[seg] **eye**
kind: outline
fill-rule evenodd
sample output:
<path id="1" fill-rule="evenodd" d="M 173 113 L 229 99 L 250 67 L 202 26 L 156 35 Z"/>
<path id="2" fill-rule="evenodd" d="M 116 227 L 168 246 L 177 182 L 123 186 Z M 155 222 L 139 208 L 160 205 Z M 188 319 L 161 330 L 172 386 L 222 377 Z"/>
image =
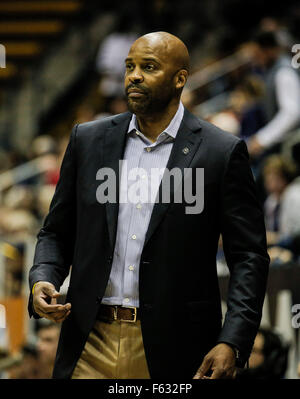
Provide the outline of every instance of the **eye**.
<path id="1" fill-rule="evenodd" d="M 131 71 L 133 68 L 133 64 L 126 64 L 126 70 L 127 70 Z"/>
<path id="2" fill-rule="evenodd" d="M 155 68 L 156 67 L 152 64 L 148 64 L 144 66 L 145 70 L 150 71 L 154 70 Z"/>

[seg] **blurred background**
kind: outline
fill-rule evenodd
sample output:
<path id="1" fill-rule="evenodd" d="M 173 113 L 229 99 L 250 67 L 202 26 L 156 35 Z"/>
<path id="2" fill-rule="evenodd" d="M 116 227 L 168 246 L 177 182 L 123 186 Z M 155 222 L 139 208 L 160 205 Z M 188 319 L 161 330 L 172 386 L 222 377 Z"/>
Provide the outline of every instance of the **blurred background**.
<path id="1" fill-rule="evenodd" d="M 191 75 L 182 97 L 183 104 L 196 115 L 245 140 L 249 151 L 252 170 L 257 183 L 259 198 L 264 208 L 271 267 L 261 326 L 250 360 L 250 368 L 241 374 L 239 378 L 299 378 L 300 276 L 300 76 L 296 43 L 300 43 L 300 5 L 291 0 L 280 3 L 256 0 L 187 0 L 183 1 L 153 0 L 146 2 L 135 0 L 120 1 L 112 0 L 91 1 L 83 0 L 0 0 L 0 149 L 0 379 L 39 379 L 51 377 L 60 326 L 43 320 L 29 319 L 27 311 L 28 289 L 28 271 L 32 265 L 36 236 L 48 211 L 58 178 L 63 156 L 73 125 L 127 111 L 123 90 L 124 59 L 131 45 L 138 36 L 153 31 L 164 30 L 179 36 L 188 46 L 191 57 Z M 224 313 L 226 309 L 228 273 L 220 241 L 217 263 Z M 67 279 L 61 290 L 63 301 L 68 285 Z"/>

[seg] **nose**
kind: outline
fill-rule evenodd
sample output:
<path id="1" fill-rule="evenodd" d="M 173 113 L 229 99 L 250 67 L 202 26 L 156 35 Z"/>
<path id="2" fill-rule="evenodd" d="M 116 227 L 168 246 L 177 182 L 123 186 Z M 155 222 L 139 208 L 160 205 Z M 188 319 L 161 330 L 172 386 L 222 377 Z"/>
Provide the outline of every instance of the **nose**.
<path id="1" fill-rule="evenodd" d="M 139 83 L 143 81 L 143 75 L 140 69 L 141 68 L 136 67 L 133 71 L 130 72 L 129 77 L 130 82 L 135 83 Z"/>

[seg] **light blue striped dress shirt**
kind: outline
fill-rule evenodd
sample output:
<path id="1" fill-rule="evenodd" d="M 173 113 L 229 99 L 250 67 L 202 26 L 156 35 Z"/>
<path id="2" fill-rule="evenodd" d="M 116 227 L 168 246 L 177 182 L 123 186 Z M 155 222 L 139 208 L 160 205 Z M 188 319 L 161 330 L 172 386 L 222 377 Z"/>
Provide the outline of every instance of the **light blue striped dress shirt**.
<path id="1" fill-rule="evenodd" d="M 121 173 L 120 197 L 117 232 L 111 273 L 102 302 L 103 304 L 139 307 L 139 264 L 146 234 L 154 204 L 154 200 L 159 187 L 163 172 L 166 166 L 179 128 L 184 114 L 184 108 L 181 101 L 177 111 L 167 128 L 159 135 L 154 143 L 149 140 L 138 130 L 136 116 L 132 116 L 127 133 L 128 135 L 124 155 L 124 162 Z M 159 172 L 153 175 L 153 168 Z M 131 171 L 138 171 L 130 176 Z M 140 190 L 135 189 L 139 183 Z"/>

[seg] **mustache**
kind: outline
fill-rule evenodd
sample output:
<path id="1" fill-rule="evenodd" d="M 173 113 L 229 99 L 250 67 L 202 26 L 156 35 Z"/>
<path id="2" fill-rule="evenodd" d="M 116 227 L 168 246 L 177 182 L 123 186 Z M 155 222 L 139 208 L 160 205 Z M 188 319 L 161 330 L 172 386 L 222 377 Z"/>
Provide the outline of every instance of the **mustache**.
<path id="1" fill-rule="evenodd" d="M 137 84 L 129 84 L 126 88 L 126 94 L 128 94 L 128 91 L 131 89 L 137 89 L 143 93 L 146 94 L 148 93 L 148 91 L 144 86 Z"/>

